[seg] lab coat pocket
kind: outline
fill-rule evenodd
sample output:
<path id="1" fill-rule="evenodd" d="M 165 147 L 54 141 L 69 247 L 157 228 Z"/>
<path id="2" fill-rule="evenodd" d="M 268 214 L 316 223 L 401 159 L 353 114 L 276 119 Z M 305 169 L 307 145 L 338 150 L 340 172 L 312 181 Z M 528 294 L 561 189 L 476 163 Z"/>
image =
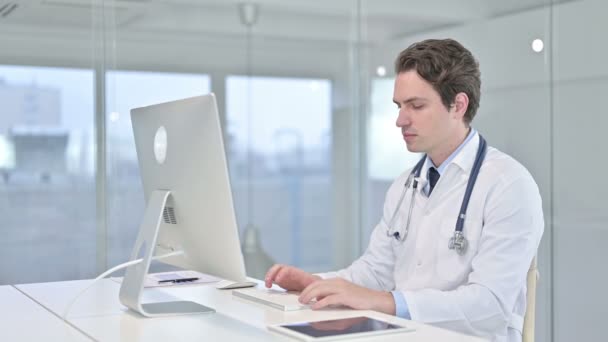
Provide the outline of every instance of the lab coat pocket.
<path id="1" fill-rule="evenodd" d="M 440 225 L 439 236 L 437 243 L 437 277 L 445 283 L 446 289 L 452 289 L 461 284 L 465 283 L 469 273 L 471 272 L 471 263 L 474 256 L 477 252 L 479 239 L 479 233 L 481 229 L 481 221 L 469 220 L 465 221 L 463 232 L 467 242 L 467 247 L 465 253 L 461 256 L 455 249 L 449 249 L 449 241 L 454 236 L 456 221 L 455 219 L 443 219 Z"/>

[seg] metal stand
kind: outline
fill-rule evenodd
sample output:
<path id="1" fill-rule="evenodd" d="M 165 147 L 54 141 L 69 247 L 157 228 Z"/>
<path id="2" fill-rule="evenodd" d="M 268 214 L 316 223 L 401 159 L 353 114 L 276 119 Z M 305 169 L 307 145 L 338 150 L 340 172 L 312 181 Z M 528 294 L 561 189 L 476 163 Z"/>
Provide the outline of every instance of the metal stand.
<path id="1" fill-rule="evenodd" d="M 143 249 L 143 261 L 127 268 L 120 290 L 119 298 L 122 304 L 146 317 L 150 317 L 207 313 L 213 313 L 215 310 L 197 303 L 188 301 L 178 301 L 151 303 L 142 303 L 141 301 L 144 288 L 144 281 L 148 272 L 154 252 L 160 227 L 162 223 L 163 211 L 168 200 L 171 194 L 169 190 L 156 190 L 150 196 L 134 248 L 131 255 L 130 260 L 136 260 Z"/>

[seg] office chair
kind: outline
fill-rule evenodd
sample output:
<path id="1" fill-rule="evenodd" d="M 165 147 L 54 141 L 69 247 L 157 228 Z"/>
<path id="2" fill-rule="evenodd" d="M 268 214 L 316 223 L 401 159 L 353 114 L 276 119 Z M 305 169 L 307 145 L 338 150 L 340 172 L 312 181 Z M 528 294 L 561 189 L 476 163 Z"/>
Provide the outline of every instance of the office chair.
<path id="1" fill-rule="evenodd" d="M 536 289 L 537 283 L 539 276 L 536 257 L 534 257 L 530 266 L 529 270 L 527 274 L 527 306 L 524 321 L 522 337 L 523 342 L 534 342 L 535 336 L 535 315 L 536 293 Z"/>

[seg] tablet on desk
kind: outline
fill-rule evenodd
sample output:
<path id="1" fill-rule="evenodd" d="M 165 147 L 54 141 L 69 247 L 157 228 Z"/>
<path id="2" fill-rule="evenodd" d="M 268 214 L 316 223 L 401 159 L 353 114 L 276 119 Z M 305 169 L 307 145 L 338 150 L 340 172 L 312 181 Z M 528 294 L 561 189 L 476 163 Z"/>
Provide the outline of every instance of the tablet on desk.
<path id="1" fill-rule="evenodd" d="M 329 341 L 367 337 L 390 334 L 410 332 L 415 330 L 404 325 L 397 325 L 384 321 L 364 316 L 357 317 L 311 322 L 305 322 L 277 325 L 268 326 L 269 330 L 304 341 Z"/>

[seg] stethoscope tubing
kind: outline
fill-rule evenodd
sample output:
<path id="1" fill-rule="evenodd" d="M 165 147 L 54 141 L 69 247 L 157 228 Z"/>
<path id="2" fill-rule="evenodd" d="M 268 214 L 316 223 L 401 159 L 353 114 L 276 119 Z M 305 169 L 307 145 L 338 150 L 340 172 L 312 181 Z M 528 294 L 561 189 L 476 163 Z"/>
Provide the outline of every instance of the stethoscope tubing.
<path id="1" fill-rule="evenodd" d="M 428 156 L 424 155 L 409 174 L 396 207 L 389 222 L 387 232 L 387 236 L 391 236 L 402 243 L 405 240 L 409 232 L 409 230 L 418 182 L 423 165 Z M 479 145 L 476 156 L 467 185 L 455 227 L 455 236 L 459 234 L 462 235 L 466 213 L 472 192 L 481 168 L 484 159 L 487 153 L 487 143 L 483 137 L 479 133 Z M 394 229 L 395 220 L 410 185 L 412 190 L 408 215 L 403 235 L 402 237 L 398 229 Z M 393 230 L 392 234 L 389 232 Z"/>

